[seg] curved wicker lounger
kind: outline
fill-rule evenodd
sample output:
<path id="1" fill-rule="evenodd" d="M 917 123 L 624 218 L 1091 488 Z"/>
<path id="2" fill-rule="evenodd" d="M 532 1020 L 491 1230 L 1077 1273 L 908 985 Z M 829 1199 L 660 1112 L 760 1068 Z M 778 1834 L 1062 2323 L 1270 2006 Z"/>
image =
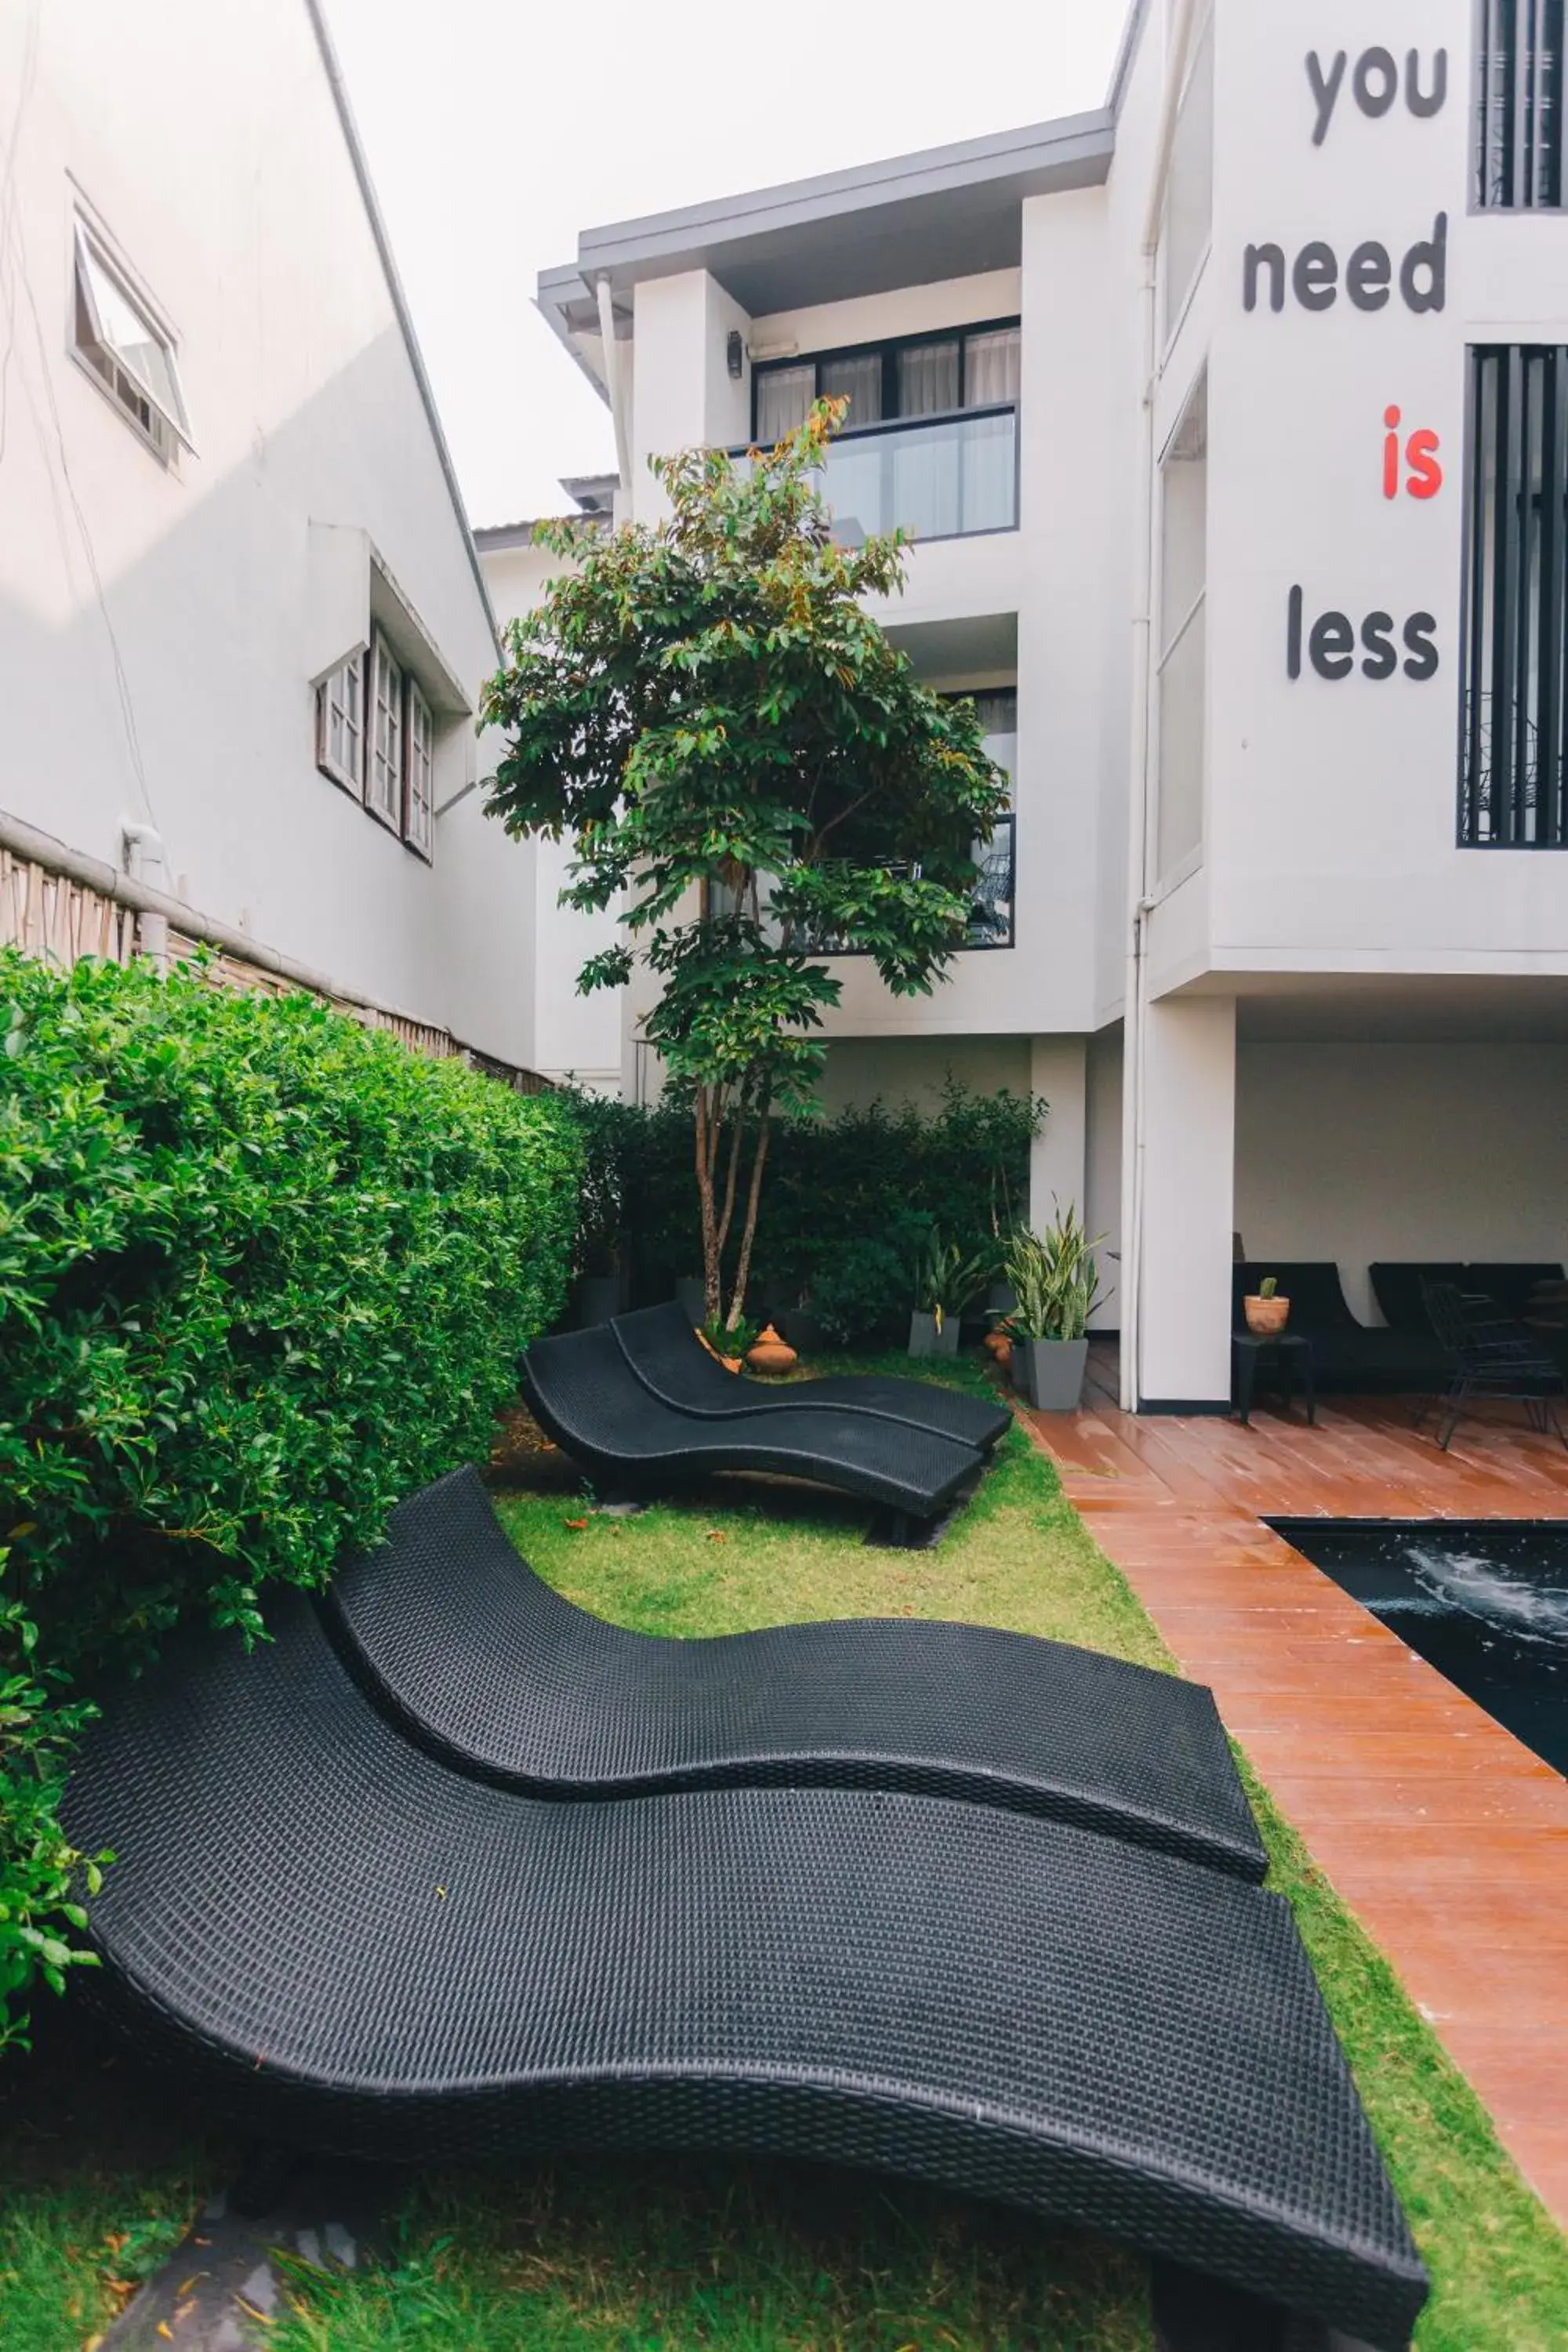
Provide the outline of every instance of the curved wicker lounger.
<path id="1" fill-rule="evenodd" d="M 151 2056 L 205 2074 L 252 2126 L 375 2158 L 496 2157 L 574 2146 L 734 2149 L 868 2166 L 1081 2221 L 1318 2315 L 1387 2352 L 1405 2344 L 1424 2281 L 1285 1903 L 1229 1875 L 1058 1823 L 934 1799 L 836 1790 L 742 1790 L 576 1805 L 531 1800 L 461 1777 L 406 1742 L 355 1687 L 307 1600 L 290 1593 L 270 1612 L 275 1642 L 253 1652 L 204 1630 L 177 1643 L 89 1734 L 64 1809 L 73 1841 L 119 1853 L 90 1911 L 104 1998 Z"/>
<path id="2" fill-rule="evenodd" d="M 992 1450 L 1013 1421 L 1005 1406 L 921 1381 L 882 1376 L 839 1376 L 793 1382 L 775 1388 L 726 1372 L 699 1339 L 684 1309 L 673 1302 L 616 1317 L 611 1327 L 633 1370 L 645 1387 L 676 1409 L 705 1418 L 727 1419 L 814 1408 L 849 1410 L 932 1431 L 984 1451 Z"/>
<path id="3" fill-rule="evenodd" d="M 689 1483 L 721 1470 L 762 1472 L 806 1479 L 923 1520 L 934 1517 L 979 1474 L 983 1460 L 974 1448 L 929 1431 L 850 1411 L 809 1409 L 728 1423 L 702 1419 L 676 1409 L 651 1394 L 635 1376 L 609 1327 L 600 1326 L 535 1342 L 521 1361 L 522 1388 L 535 1416 L 559 1444 L 605 1475 L 631 1484 L 657 1487 Z"/>
<path id="4" fill-rule="evenodd" d="M 463 1469 L 410 1498 L 395 1512 L 385 1546 L 344 1566 L 324 1604 L 340 1653 L 375 1702 L 431 1753 L 491 1781 L 543 1794 L 592 1798 L 739 1785 L 857 1786 L 931 1793 L 1065 1819 L 1261 1880 L 1268 1862 L 1210 1694 L 1200 1686 L 1088 1651 L 990 1628 L 907 1620 L 808 1623 L 705 1640 L 657 1639 L 613 1626 L 573 1606 L 522 1562 L 497 1520 L 477 1471 Z"/>

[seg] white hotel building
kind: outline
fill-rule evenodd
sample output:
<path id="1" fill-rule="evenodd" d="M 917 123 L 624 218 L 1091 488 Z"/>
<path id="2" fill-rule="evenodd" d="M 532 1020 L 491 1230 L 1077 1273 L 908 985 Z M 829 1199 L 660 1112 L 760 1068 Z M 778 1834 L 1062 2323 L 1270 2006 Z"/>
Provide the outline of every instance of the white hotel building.
<path id="1" fill-rule="evenodd" d="M 657 514 L 650 454 L 772 436 L 823 391 L 851 399 L 826 488 L 846 528 L 913 530 L 907 593 L 885 618 L 928 679 L 977 695 L 1015 772 L 1016 842 L 997 840 L 977 891 L 976 941 L 929 1002 L 894 1001 L 863 961 L 844 961 L 826 1097 L 920 1097 L 949 1069 L 975 1086 L 1034 1087 L 1052 1104 L 1036 1169 L 1036 1214 L 1071 1196 L 1110 1238 L 1127 1402 L 1204 1406 L 1228 1396 L 1233 1234 L 1251 1258 L 1338 1260 L 1352 1306 L 1375 1322 L 1365 1271 L 1374 1259 L 1562 1259 L 1568 1236 L 1568 268 L 1562 14 L 1517 0 L 1140 1 L 1103 110 L 582 235 L 576 262 L 541 278 L 541 307 L 613 408 L 621 463 L 617 514 Z M 579 943 L 541 889 L 540 969 L 568 972 Z M 479 537 L 502 609 L 531 598 L 500 532 Z M 623 1085 L 649 1085 L 632 1002 L 621 1009 Z M 576 1032 L 578 1058 L 614 1064 L 616 1045 Z M 540 1066 L 564 1060 L 540 1029 Z"/>

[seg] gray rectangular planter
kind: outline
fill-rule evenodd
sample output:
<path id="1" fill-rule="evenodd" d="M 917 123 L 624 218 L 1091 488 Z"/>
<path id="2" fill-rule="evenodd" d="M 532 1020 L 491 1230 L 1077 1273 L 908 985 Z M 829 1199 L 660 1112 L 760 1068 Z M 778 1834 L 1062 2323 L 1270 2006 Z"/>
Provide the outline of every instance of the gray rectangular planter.
<path id="1" fill-rule="evenodd" d="M 1013 1384 L 1040 1411 L 1075 1412 L 1081 1401 L 1088 1355 L 1088 1339 L 1068 1341 L 1014 1339 Z"/>
<path id="2" fill-rule="evenodd" d="M 960 1318 L 956 1316 L 944 1316 L 942 1329 L 938 1331 L 935 1314 L 918 1311 L 911 1312 L 908 1352 L 911 1358 L 954 1357 L 959 1349 Z"/>

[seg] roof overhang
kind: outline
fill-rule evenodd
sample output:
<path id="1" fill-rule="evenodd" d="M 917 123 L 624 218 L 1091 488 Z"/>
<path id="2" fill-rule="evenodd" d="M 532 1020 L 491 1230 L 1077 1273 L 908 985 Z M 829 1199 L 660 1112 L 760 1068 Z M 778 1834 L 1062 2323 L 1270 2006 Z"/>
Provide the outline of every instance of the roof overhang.
<path id="1" fill-rule="evenodd" d="M 540 273 L 537 303 L 555 332 L 602 394 L 604 383 L 596 283 L 609 278 L 618 334 L 629 333 L 632 289 L 642 280 L 705 268 L 752 318 L 1019 266 L 1022 251 L 1022 204 L 1026 197 L 1103 184 L 1114 150 L 1115 114 L 1101 110 L 582 233 L 576 264 Z"/>

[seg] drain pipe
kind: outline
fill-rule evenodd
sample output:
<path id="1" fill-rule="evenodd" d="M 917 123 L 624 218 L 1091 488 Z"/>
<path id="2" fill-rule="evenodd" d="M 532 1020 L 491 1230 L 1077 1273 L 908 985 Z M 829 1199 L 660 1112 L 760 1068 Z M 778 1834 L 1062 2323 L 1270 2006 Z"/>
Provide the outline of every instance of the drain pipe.
<path id="1" fill-rule="evenodd" d="M 631 482 L 624 382 L 616 334 L 610 278 L 604 272 L 595 281 L 604 352 L 606 386 L 611 408 L 621 487 L 626 495 L 630 495 Z"/>
<path id="2" fill-rule="evenodd" d="M 155 828 L 127 817 L 121 820 L 121 853 L 127 876 L 154 900 L 166 895 L 167 859 L 163 836 Z M 169 925 L 167 916 L 145 906 L 138 915 L 137 932 L 140 952 L 161 976 L 168 971 Z"/>
<path id="3" fill-rule="evenodd" d="M 1184 77 L 1201 0 L 1174 0 L 1160 117 L 1141 249 L 1142 386 L 1135 537 L 1139 577 L 1132 620 L 1131 679 L 1133 721 L 1131 732 L 1127 889 L 1128 928 L 1124 982 L 1124 1031 L 1122 1222 L 1123 1304 L 1119 1400 L 1123 1411 L 1135 1412 L 1141 1396 L 1142 1294 L 1144 1209 L 1147 986 L 1152 769 L 1154 755 L 1152 627 L 1158 510 L 1154 494 L 1154 405 L 1159 354 L 1157 332 L 1158 257 L 1163 205 Z"/>

